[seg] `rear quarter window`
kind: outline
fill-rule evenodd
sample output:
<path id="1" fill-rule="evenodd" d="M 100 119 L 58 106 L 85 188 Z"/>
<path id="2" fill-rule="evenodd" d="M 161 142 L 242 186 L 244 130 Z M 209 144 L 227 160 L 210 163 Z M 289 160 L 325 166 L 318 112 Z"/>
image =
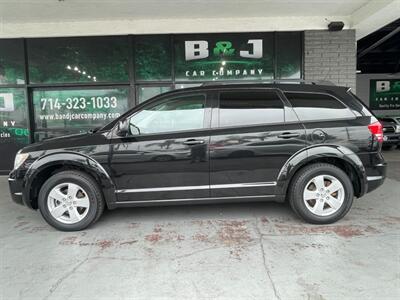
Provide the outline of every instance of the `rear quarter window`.
<path id="1" fill-rule="evenodd" d="M 285 92 L 285 95 L 291 104 L 293 108 L 301 121 L 307 121 L 328 120 L 335 119 L 339 119 L 354 118 L 355 116 L 348 107 L 344 105 L 341 101 L 331 96 L 326 94 L 310 93 L 303 93 Z"/>

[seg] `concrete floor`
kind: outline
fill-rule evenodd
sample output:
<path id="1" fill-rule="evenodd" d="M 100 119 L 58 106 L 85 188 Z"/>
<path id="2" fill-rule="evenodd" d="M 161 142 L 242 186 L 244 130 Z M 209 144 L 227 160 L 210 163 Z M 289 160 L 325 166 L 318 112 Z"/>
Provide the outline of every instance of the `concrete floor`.
<path id="1" fill-rule="evenodd" d="M 230 299 L 400 299 L 400 149 L 384 153 L 389 163 L 388 179 L 381 188 L 361 199 L 357 199 L 350 213 L 340 222 L 327 226 L 314 226 L 306 224 L 296 218 L 286 205 L 267 203 L 203 206 L 189 206 L 131 209 L 107 211 L 96 225 L 83 232 L 65 233 L 57 231 L 46 224 L 38 213 L 12 203 L 9 198 L 6 177 L 0 178 L 0 240 L 1 258 L 0 299 Z"/>

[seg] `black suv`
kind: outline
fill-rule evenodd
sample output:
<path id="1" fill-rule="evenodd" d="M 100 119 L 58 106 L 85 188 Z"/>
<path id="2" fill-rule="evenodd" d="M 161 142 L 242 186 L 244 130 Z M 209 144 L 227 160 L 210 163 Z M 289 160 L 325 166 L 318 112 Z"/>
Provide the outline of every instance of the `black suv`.
<path id="1" fill-rule="evenodd" d="M 311 223 L 332 223 L 342 218 L 349 211 L 354 197 L 360 197 L 381 185 L 385 179 L 386 166 L 381 151 L 383 137 L 381 125 L 371 113 L 347 88 L 312 84 L 219 84 L 172 91 L 156 97 L 136 107 L 102 128 L 89 133 L 50 139 L 23 148 L 16 156 L 14 169 L 8 177 L 13 201 L 39 210 L 48 223 L 61 230 L 80 230 L 95 222 L 106 207 L 110 209 L 133 206 L 251 201 L 289 201 L 294 211 L 302 218 Z"/>

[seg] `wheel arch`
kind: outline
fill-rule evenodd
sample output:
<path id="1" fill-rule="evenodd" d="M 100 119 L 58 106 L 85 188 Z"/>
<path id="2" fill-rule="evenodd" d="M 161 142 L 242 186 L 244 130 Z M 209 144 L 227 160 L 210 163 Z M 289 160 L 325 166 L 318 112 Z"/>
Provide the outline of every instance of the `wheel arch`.
<path id="1" fill-rule="evenodd" d="M 115 196 L 115 186 L 111 178 L 101 165 L 95 159 L 79 153 L 63 152 L 58 152 L 46 155 L 35 161 L 29 168 L 24 178 L 23 185 L 23 197 L 28 206 L 34 209 L 38 209 L 38 204 L 37 202 L 40 189 L 46 180 L 51 176 L 62 171 L 69 170 L 77 170 L 85 173 L 92 177 L 98 184 L 100 188 L 106 203 L 116 201 Z"/>
<path id="2" fill-rule="evenodd" d="M 347 174 L 348 174 L 353 185 L 355 197 L 360 197 L 365 193 L 367 181 L 366 178 L 366 171 L 360 159 L 353 151 L 346 147 L 334 145 L 319 145 L 309 147 L 295 154 L 291 157 L 289 159 L 282 168 L 278 176 L 277 183 L 277 194 L 287 195 L 292 179 L 299 170 L 308 165 L 316 163 L 328 163 L 336 166 L 343 170 Z"/>

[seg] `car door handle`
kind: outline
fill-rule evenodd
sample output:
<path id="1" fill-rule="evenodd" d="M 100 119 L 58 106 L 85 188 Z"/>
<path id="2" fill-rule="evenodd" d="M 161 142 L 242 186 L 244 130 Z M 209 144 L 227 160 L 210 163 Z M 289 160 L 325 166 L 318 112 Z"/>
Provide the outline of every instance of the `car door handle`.
<path id="1" fill-rule="evenodd" d="M 186 145 L 192 145 L 203 144 L 204 142 L 204 140 L 190 139 L 187 140 L 182 143 Z"/>
<path id="2" fill-rule="evenodd" d="M 299 137 L 301 135 L 298 133 L 285 132 L 283 133 L 279 135 L 278 134 L 278 138 L 288 139 L 289 138 Z"/>

